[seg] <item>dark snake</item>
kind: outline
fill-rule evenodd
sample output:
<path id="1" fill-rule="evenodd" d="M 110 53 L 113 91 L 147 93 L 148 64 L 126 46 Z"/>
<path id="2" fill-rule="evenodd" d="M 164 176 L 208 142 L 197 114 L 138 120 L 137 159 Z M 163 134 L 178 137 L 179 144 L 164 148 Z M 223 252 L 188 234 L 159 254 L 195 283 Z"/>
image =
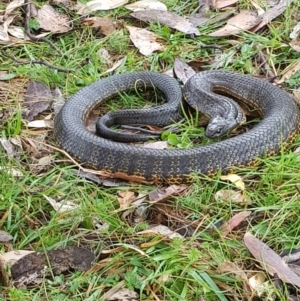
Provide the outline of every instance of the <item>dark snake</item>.
<path id="1" fill-rule="evenodd" d="M 222 71 L 205 71 L 195 75 L 189 79 L 183 88 L 183 93 L 186 100 L 191 106 L 204 111 L 212 119 L 205 132 L 211 136 L 218 135 L 231 128 L 244 119 L 236 108 L 235 102 L 227 101 L 229 96 L 258 112 L 262 116 L 262 120 L 249 131 L 234 137 L 208 145 L 187 149 L 151 149 L 114 141 L 94 134 L 88 131 L 86 127 L 87 118 L 92 110 L 103 102 L 124 91 L 132 90 L 141 87 L 154 87 L 164 93 L 168 102 L 153 108 L 139 110 L 137 115 L 136 110 L 126 110 L 108 114 L 103 120 L 104 128 L 118 122 L 125 123 L 130 120 L 134 123 L 150 124 L 163 126 L 180 117 L 180 103 L 182 99 L 181 89 L 177 81 L 169 76 L 153 72 L 137 72 L 111 76 L 100 80 L 82 89 L 70 98 L 55 117 L 54 126 L 54 135 L 60 147 L 72 156 L 86 165 L 114 175 L 115 177 L 145 181 L 164 181 L 170 183 L 190 182 L 194 174 L 214 175 L 218 170 L 227 171 L 233 167 L 249 166 L 255 163 L 257 159 L 269 155 L 278 154 L 282 148 L 293 140 L 299 132 L 300 126 L 300 113 L 292 97 L 282 90 L 267 82 L 251 76 Z M 200 99 L 204 99 L 204 105 L 197 105 Z M 126 135 L 122 134 L 121 140 L 126 141 Z M 217 106 L 223 102 L 225 106 Z"/>

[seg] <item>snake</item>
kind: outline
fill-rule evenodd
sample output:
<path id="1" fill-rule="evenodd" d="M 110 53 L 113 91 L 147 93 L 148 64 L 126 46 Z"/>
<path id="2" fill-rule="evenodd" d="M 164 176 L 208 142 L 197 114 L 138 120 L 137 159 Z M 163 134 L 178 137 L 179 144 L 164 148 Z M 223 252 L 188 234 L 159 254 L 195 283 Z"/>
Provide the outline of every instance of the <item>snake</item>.
<path id="1" fill-rule="evenodd" d="M 220 171 L 225 173 L 237 167 L 251 166 L 257 163 L 258 159 L 266 156 L 278 154 L 281 150 L 295 139 L 300 129 L 300 113 L 296 103 L 290 95 L 280 88 L 264 80 L 248 75 L 218 70 L 211 70 L 198 73 L 189 78 L 182 89 L 176 79 L 158 72 L 143 71 L 112 75 L 97 81 L 83 88 L 73 95 L 63 106 L 54 119 L 54 136 L 60 148 L 85 165 L 104 172 L 117 178 L 130 179 L 137 181 L 153 182 L 182 183 L 194 181 L 196 175 L 213 175 Z M 192 107 L 198 109 L 210 118 L 210 122 L 206 128 L 206 134 L 213 137 L 221 135 L 243 121 L 244 117 L 237 108 L 236 101 L 259 113 L 261 117 L 261 121 L 248 131 L 233 137 L 206 145 L 184 149 L 178 148 L 162 149 L 146 148 L 139 145 L 126 143 L 126 134 L 120 134 L 120 142 L 94 133 L 87 129 L 88 116 L 96 107 L 120 93 L 141 88 L 154 88 L 161 91 L 166 98 L 166 102 L 155 107 L 138 110 L 129 109 L 108 113 L 103 122 L 104 129 L 115 123 L 125 123 L 129 120 L 134 123 L 152 124 L 162 126 L 178 119 L 181 114 L 181 107 L 182 97 Z"/>

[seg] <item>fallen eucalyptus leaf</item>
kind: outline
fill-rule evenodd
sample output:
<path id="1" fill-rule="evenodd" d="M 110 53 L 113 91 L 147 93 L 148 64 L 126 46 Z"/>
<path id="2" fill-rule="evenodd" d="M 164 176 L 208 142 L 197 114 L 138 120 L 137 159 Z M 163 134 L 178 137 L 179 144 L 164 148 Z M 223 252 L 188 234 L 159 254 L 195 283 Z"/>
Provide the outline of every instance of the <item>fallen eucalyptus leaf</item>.
<path id="1" fill-rule="evenodd" d="M 246 10 L 242 10 L 239 14 L 228 20 L 226 25 L 223 27 L 209 34 L 209 36 L 218 37 L 222 37 L 231 35 L 235 35 L 252 28 L 262 21 L 262 17 L 257 15 L 257 12 L 253 11 Z"/>
<path id="2" fill-rule="evenodd" d="M 154 0 L 141 0 L 143 1 L 139 1 L 126 5 L 125 4 L 125 8 L 135 12 L 135 11 L 152 10 L 158 10 L 167 11 L 167 7 L 164 3 Z"/>
<path id="3" fill-rule="evenodd" d="M 145 22 L 159 23 L 163 25 L 166 25 L 171 28 L 182 32 L 187 34 L 191 34 L 200 35 L 199 31 L 198 30 L 191 22 L 184 18 L 172 12 L 157 10 L 149 10 L 145 11 L 140 11 L 131 13 L 130 15 L 135 18 Z"/>
<path id="4" fill-rule="evenodd" d="M 264 243 L 258 239 L 248 232 L 244 236 L 244 242 L 247 248 L 255 258 L 259 261 L 263 268 L 265 268 L 268 273 L 272 275 L 272 276 L 276 274 L 283 282 L 291 284 L 295 286 L 300 287 L 300 279 L 297 274 L 292 271 L 284 260 L 275 252 Z"/>
<path id="5" fill-rule="evenodd" d="M 159 50 L 163 51 L 165 49 L 163 45 L 159 44 L 156 40 L 161 38 L 161 37 L 145 29 L 140 28 L 132 26 L 126 26 L 130 34 L 130 39 L 139 50 L 140 53 L 146 56 L 151 54 L 153 52 Z"/>

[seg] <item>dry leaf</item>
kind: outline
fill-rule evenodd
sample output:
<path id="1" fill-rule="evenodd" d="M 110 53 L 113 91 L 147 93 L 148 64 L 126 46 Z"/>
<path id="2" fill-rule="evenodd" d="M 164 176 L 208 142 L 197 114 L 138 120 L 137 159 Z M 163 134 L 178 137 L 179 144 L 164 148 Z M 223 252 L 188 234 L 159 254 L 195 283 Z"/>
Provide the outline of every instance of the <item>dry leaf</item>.
<path id="1" fill-rule="evenodd" d="M 45 120 L 35 120 L 27 123 L 27 127 L 30 128 L 53 128 L 53 121 L 47 120 L 43 119 Z"/>
<path id="2" fill-rule="evenodd" d="M 115 22 L 108 18 L 100 17 L 88 17 L 90 18 L 86 18 L 82 21 L 82 25 L 83 24 L 90 27 L 98 27 L 100 28 L 99 32 L 105 36 L 107 36 L 115 32 L 117 28 L 118 28 L 120 24 L 117 22 Z"/>
<path id="3" fill-rule="evenodd" d="M 8 138 L 10 139 L 4 138 L 0 138 L 0 143 L 1 145 L 4 149 L 7 155 L 7 156 L 12 158 L 15 157 L 16 154 L 19 148 L 19 145 L 15 143 L 14 142 L 13 138 Z"/>
<path id="4" fill-rule="evenodd" d="M 17 170 L 13 168 L 7 168 L 0 166 L 0 171 L 4 171 L 5 172 L 9 175 L 10 175 L 14 177 L 22 177 L 24 176 L 22 172 Z"/>
<path id="5" fill-rule="evenodd" d="M 295 101 L 296 99 L 298 106 L 300 102 L 300 89 L 295 89 L 297 90 L 293 90 L 293 94 L 295 98 Z"/>
<path id="6" fill-rule="evenodd" d="M 25 39 L 25 36 L 24 29 L 20 27 L 14 26 L 10 26 L 7 31 L 8 31 L 9 34 L 17 38 L 21 39 Z"/>
<path id="7" fill-rule="evenodd" d="M 109 66 L 113 65 L 113 63 L 111 59 L 111 56 L 106 48 L 100 48 L 97 52 L 97 53 L 101 59 L 103 61 Z"/>
<path id="8" fill-rule="evenodd" d="M 122 6 L 128 2 L 128 0 L 95 0 L 87 2 L 83 7 L 82 7 L 78 10 L 78 14 L 86 14 L 99 10 L 107 10 L 114 9 L 118 7 Z"/>
<path id="9" fill-rule="evenodd" d="M 53 99 L 52 94 L 49 88 L 43 83 L 42 82 L 30 81 L 26 91 L 24 104 L 26 104 L 29 110 L 26 115 L 28 121 L 32 121 L 34 117 L 38 115 L 40 113 L 48 109 Z"/>
<path id="10" fill-rule="evenodd" d="M 147 230 L 141 231 L 137 233 L 140 234 L 150 234 L 154 233 L 155 234 L 159 234 L 163 236 L 167 237 L 171 239 L 178 238 L 183 238 L 183 236 L 178 233 L 171 230 L 166 226 L 162 225 L 157 225 L 159 226 L 153 226 L 151 227 Z"/>
<path id="11" fill-rule="evenodd" d="M 52 94 L 54 99 L 52 103 L 51 108 L 53 109 L 54 113 L 55 117 L 56 116 L 58 112 L 59 112 L 63 105 L 64 105 L 65 101 L 63 94 L 59 88 L 58 87 L 54 87 L 56 88 L 52 91 Z M 48 121 L 50 120 L 47 120 L 47 125 L 49 124 Z"/>
<path id="12" fill-rule="evenodd" d="M 134 45 L 138 48 L 140 53 L 146 56 L 151 54 L 153 52 L 159 50 L 163 51 L 164 50 L 164 46 L 160 44 L 155 40 L 160 39 L 161 39 L 161 37 L 147 30 L 132 26 L 126 26 L 130 34 L 130 38 Z"/>
<path id="13" fill-rule="evenodd" d="M 167 149 L 168 147 L 168 142 L 166 141 L 157 141 L 155 142 L 151 142 L 143 145 L 144 148 L 159 149 Z"/>
<path id="14" fill-rule="evenodd" d="M 244 280 L 248 280 L 247 279 L 246 273 L 242 270 L 234 263 L 229 261 L 225 261 L 218 265 L 218 269 L 220 273 L 222 273 L 229 272 L 234 274 L 240 278 Z"/>
<path id="15" fill-rule="evenodd" d="M 13 239 L 13 235 L 12 237 L 8 232 L 0 230 L 0 242 L 2 243 L 11 241 Z"/>
<path id="16" fill-rule="evenodd" d="M 300 287 L 300 279 L 297 274 L 295 274 L 278 254 L 261 241 L 248 232 L 244 236 L 244 242 L 247 248 L 255 258 L 259 261 L 263 268 L 265 268 L 267 272 L 273 276 L 275 273 L 284 283 L 289 283 L 295 286 Z"/>
<path id="17" fill-rule="evenodd" d="M 187 34 L 191 34 L 200 35 L 199 31 L 198 30 L 191 22 L 180 16 L 174 13 L 166 11 L 154 10 L 148 10 L 146 11 L 142 11 L 134 12 L 130 14 L 133 17 L 145 22 L 159 23 L 163 25 L 167 25 L 168 27 L 172 28 Z"/>
<path id="18" fill-rule="evenodd" d="M 163 188 L 154 190 L 149 193 L 149 201 L 152 203 L 158 202 L 166 199 L 173 195 L 177 194 L 185 190 L 188 186 L 183 184 L 181 185 L 172 185 L 164 189 Z"/>
<path id="19" fill-rule="evenodd" d="M 264 274 L 262 273 L 256 273 L 255 275 L 250 278 L 249 277 L 248 283 L 250 287 L 253 291 L 257 291 L 260 286 L 265 282 L 266 278 Z"/>
<path id="20" fill-rule="evenodd" d="M 223 236 L 226 236 L 235 228 L 249 216 L 251 215 L 251 211 L 243 211 L 234 215 L 230 220 L 226 222 L 222 225 L 221 230 Z"/>
<path id="21" fill-rule="evenodd" d="M 174 73 L 175 73 L 177 78 L 180 79 L 183 84 L 185 84 L 189 78 L 190 78 L 197 73 L 187 64 L 178 57 L 175 58 L 174 67 Z"/>
<path id="22" fill-rule="evenodd" d="M 264 13 L 265 14 L 260 15 L 262 18 L 261 22 L 254 27 L 249 31 L 253 32 L 256 32 L 274 19 L 280 15 L 285 11 L 287 4 L 283 2 L 276 5 Z"/>
<path id="23" fill-rule="evenodd" d="M 135 197 L 135 193 L 132 191 L 119 191 L 118 194 L 118 201 L 120 205 L 120 209 L 127 209 L 131 204 L 134 201 Z"/>
<path id="24" fill-rule="evenodd" d="M 241 203 L 251 203 L 251 199 L 247 196 L 241 191 L 237 191 L 228 189 L 227 190 L 223 189 L 225 190 L 220 190 L 216 192 L 214 198 L 216 201 L 220 201 L 221 200 L 226 202 Z"/>
<path id="25" fill-rule="evenodd" d="M 238 2 L 238 0 L 217 0 L 213 6 L 215 8 L 221 9 L 222 8 L 229 6 Z"/>
<path id="26" fill-rule="evenodd" d="M 298 51 L 296 52 L 300 52 L 300 40 L 292 40 L 289 44 L 293 50 Z"/>
<path id="27" fill-rule="evenodd" d="M 66 14 L 62 14 L 58 12 L 51 6 L 47 4 L 45 4 L 38 10 L 38 14 L 36 18 L 39 23 L 40 27 L 45 30 L 54 33 L 62 33 L 67 32 L 71 30 L 70 26 L 71 22 L 70 18 Z"/>
<path id="28" fill-rule="evenodd" d="M 300 32 L 300 22 L 298 22 L 294 27 L 291 33 L 290 34 L 289 38 L 293 40 L 297 39 L 298 36 Z"/>
<path id="29" fill-rule="evenodd" d="M 58 202 L 50 197 L 43 195 L 45 199 L 49 202 L 54 209 L 56 211 L 60 213 L 61 213 L 74 210 L 80 208 L 80 206 L 73 203 L 73 202 L 65 200 Z"/>
<path id="30" fill-rule="evenodd" d="M 11 40 L 9 36 L 8 35 L 8 30 L 11 23 L 15 17 L 16 16 L 9 16 L 1 26 L 0 24 L 0 40 L 5 41 L 6 41 L 6 42 Z"/>
<path id="31" fill-rule="evenodd" d="M 235 186 L 243 191 L 245 190 L 245 185 L 241 177 L 235 174 L 227 174 L 229 175 L 225 175 L 221 176 L 221 180 L 229 181 L 235 185 Z"/>
<path id="32" fill-rule="evenodd" d="M 121 59 L 117 61 L 116 61 L 112 67 L 108 69 L 104 72 L 101 74 L 99 75 L 101 76 L 107 73 L 111 72 L 115 70 L 124 64 L 125 64 L 127 57 L 125 57 Z"/>
<path id="33" fill-rule="evenodd" d="M 261 22 L 262 18 L 262 17 L 257 15 L 257 12 L 253 11 L 246 10 L 242 10 L 239 14 L 228 20 L 226 25 L 220 29 L 214 32 L 209 34 L 209 36 L 222 37 L 224 36 L 235 35 L 252 28 L 256 25 Z"/>
<path id="34" fill-rule="evenodd" d="M 115 301 L 119 300 L 126 301 L 136 301 L 140 300 L 139 295 L 137 292 L 130 290 L 126 288 L 120 288 L 117 286 L 115 286 L 112 288 L 103 295 L 101 299 L 105 300 L 106 301 Z M 123 282 L 122 287 L 124 284 Z"/>
<path id="35" fill-rule="evenodd" d="M 156 10 L 167 11 L 167 7 L 164 3 L 154 0 L 141 0 L 143 1 L 138 1 L 131 4 L 126 5 L 125 8 L 135 12 L 135 11 L 152 10 Z"/>
<path id="36" fill-rule="evenodd" d="M 296 62 L 289 66 L 282 74 L 282 76 L 280 80 L 276 81 L 276 84 L 280 84 L 284 82 L 284 81 L 288 79 L 298 71 L 300 70 L 300 61 L 296 61 Z"/>
<path id="37" fill-rule="evenodd" d="M 0 254 L 0 261 L 6 265 L 10 266 L 14 264 L 17 261 L 23 257 L 29 254 L 35 252 L 33 251 L 23 250 L 19 250 L 17 251 L 12 251 L 4 253 L 5 254 Z"/>
<path id="38" fill-rule="evenodd" d="M 11 2 L 6 6 L 5 13 L 5 17 L 6 17 L 10 14 L 17 8 L 23 6 L 24 2 L 24 0 L 15 0 Z"/>

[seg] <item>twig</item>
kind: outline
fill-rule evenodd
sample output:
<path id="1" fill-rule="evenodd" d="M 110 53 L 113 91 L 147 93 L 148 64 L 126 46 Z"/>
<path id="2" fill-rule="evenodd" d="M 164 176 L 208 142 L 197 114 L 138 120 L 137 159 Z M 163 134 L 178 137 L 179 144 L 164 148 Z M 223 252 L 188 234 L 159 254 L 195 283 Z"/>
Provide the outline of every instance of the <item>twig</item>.
<path id="1" fill-rule="evenodd" d="M 15 58 L 7 53 L 5 50 L 1 50 L 1 52 L 3 56 L 8 58 L 12 60 L 18 65 L 35 64 L 44 65 L 50 68 L 55 69 L 60 72 L 64 72 L 67 73 L 72 72 L 75 70 L 67 69 L 55 66 L 45 61 L 41 60 L 36 60 L 24 61 L 20 61 Z"/>
<path id="2" fill-rule="evenodd" d="M 62 56 L 63 56 L 63 53 L 55 46 L 53 42 L 44 37 L 37 37 L 31 33 L 29 24 L 31 16 L 31 7 L 30 9 L 31 4 L 30 0 L 25 0 L 24 5 L 25 3 L 25 32 L 28 37 L 33 41 L 42 42 L 44 42 L 48 44 L 57 52 Z"/>

